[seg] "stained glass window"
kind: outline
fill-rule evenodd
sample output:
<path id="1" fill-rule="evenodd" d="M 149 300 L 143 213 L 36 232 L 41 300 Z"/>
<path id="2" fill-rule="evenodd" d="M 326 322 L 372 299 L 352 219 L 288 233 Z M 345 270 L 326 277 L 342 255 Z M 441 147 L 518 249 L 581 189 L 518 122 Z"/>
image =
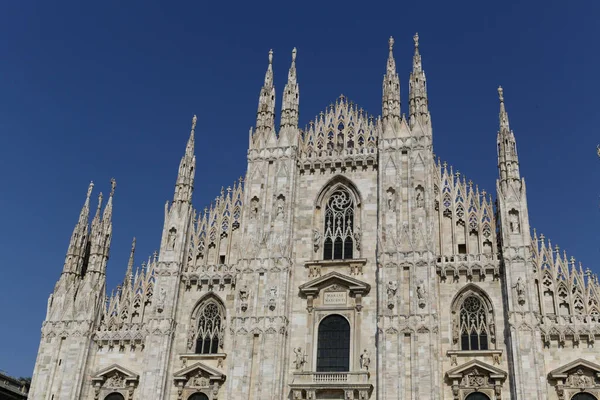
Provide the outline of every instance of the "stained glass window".
<path id="1" fill-rule="evenodd" d="M 222 334 L 222 315 L 219 306 L 213 302 L 209 302 L 200 311 L 198 319 L 198 330 L 196 344 L 196 354 L 213 354 L 219 352 L 219 345 Z"/>
<path id="2" fill-rule="evenodd" d="M 350 327 L 348 321 L 343 317 L 339 315 L 330 315 L 322 320 L 319 326 L 318 333 L 317 360 L 317 372 L 344 372 L 349 371 L 350 333 Z"/>
<path id="3" fill-rule="evenodd" d="M 350 259 L 353 257 L 354 241 L 354 204 L 349 192 L 344 189 L 339 189 L 334 192 L 329 199 L 326 206 L 325 211 L 324 244 L 324 260 L 341 259 Z"/>
<path id="4" fill-rule="evenodd" d="M 486 318 L 487 311 L 480 299 L 475 296 L 468 296 L 463 302 L 460 309 L 460 320 L 461 350 L 488 350 L 488 335 L 487 316 Z"/>

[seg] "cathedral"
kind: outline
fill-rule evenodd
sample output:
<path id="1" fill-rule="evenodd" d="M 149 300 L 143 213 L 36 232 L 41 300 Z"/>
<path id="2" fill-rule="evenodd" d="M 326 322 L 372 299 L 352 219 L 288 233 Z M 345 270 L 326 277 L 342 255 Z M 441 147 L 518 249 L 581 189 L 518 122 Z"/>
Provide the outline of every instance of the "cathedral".
<path id="1" fill-rule="evenodd" d="M 378 400 L 430 399 L 435 400 L 600 400 L 600 373 L 600 285 L 598 278 L 530 227 L 525 181 L 520 172 L 515 133 L 510 128 L 503 90 L 499 88 L 499 126 L 497 134 L 498 178 L 494 197 L 433 155 L 432 125 L 419 39 L 416 34 L 406 113 L 401 112 L 400 86 L 391 37 L 383 84 L 381 117 L 374 117 L 342 95 L 303 129 L 298 127 L 299 89 L 294 48 L 281 103 L 280 123 L 276 126 L 276 92 L 273 84 L 272 51 L 259 97 L 256 124 L 250 131 L 245 177 L 225 188 L 209 208 L 196 209 L 191 201 L 196 179 L 195 138 L 196 116 L 178 170 L 173 198 L 165 204 L 160 249 L 137 268 L 134 260 L 135 240 L 122 285 L 107 295 L 106 268 L 111 242 L 116 182 L 103 206 L 101 193 L 95 213 L 90 211 L 93 187 L 91 183 L 67 248 L 63 270 L 48 301 L 29 399 L 38 400 L 313 400 L 321 399 Z"/>

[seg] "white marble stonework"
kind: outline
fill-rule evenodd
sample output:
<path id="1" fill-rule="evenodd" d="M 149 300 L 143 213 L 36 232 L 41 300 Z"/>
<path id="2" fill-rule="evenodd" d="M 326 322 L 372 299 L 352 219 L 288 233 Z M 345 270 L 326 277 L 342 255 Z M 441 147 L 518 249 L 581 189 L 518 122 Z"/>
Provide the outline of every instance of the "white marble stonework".
<path id="1" fill-rule="evenodd" d="M 108 296 L 104 283 L 112 233 L 112 210 L 116 184 L 114 180 L 104 209 L 101 199 L 90 225 L 92 183 L 69 244 L 63 271 L 49 299 L 30 394 L 33 400 L 112 400 L 395 399 L 473 400 L 526 399 L 600 400 L 600 315 L 600 286 L 597 278 L 530 228 L 525 181 L 520 175 L 515 136 L 510 128 L 501 87 L 498 139 L 498 176 L 495 198 L 447 165 L 435 159 L 426 84 L 417 35 L 405 114 L 401 113 L 400 88 L 391 39 L 383 84 L 382 115 L 375 118 L 342 95 L 302 130 L 298 128 L 299 96 L 294 49 L 282 100 L 280 124 L 275 126 L 276 97 L 273 82 L 272 51 L 259 98 L 256 125 L 251 131 L 246 176 L 225 189 L 209 208 L 192 206 L 196 167 L 194 148 L 197 120 L 194 116 L 190 136 L 179 167 L 173 200 L 166 203 L 160 250 L 134 269 L 135 240 L 123 284 Z"/>

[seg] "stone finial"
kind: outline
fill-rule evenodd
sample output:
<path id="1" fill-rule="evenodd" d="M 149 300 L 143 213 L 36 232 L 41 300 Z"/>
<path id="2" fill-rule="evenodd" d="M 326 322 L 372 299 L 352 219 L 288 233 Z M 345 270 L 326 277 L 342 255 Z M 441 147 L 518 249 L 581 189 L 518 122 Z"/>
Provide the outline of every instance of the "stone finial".
<path id="1" fill-rule="evenodd" d="M 115 178 L 111 178 L 111 189 L 110 196 L 111 198 L 114 194 L 116 187 L 116 182 Z"/>
<path id="2" fill-rule="evenodd" d="M 94 185 L 93 181 L 91 181 L 88 188 L 86 199 L 89 200 L 91 196 Z"/>
<path id="3" fill-rule="evenodd" d="M 416 48 L 420 47 L 419 46 L 419 36 L 417 31 L 413 37 L 414 43 Z"/>
<path id="4" fill-rule="evenodd" d="M 504 102 L 503 89 L 500 85 L 497 90 L 498 90 L 499 99 L 502 104 Z"/>
<path id="5" fill-rule="evenodd" d="M 389 50 L 390 52 L 393 51 L 394 39 L 391 35 L 389 39 L 388 38 Z"/>
<path id="6" fill-rule="evenodd" d="M 273 51 L 271 48 L 269 51 L 269 57 L 268 55 L 269 63 L 270 64 L 272 64 L 273 58 Z"/>
<path id="7" fill-rule="evenodd" d="M 197 120 L 197 116 L 195 114 L 192 119 L 192 125 L 191 130 L 194 131 L 196 127 Z"/>
<path id="8" fill-rule="evenodd" d="M 297 54 L 297 50 L 295 46 L 292 51 L 292 62 L 295 62 Z"/>

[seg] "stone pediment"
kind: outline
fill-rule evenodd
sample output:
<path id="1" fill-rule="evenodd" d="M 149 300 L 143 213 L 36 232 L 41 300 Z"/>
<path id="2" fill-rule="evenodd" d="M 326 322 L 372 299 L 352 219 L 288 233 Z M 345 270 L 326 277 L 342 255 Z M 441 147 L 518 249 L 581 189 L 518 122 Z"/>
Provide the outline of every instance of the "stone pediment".
<path id="1" fill-rule="evenodd" d="M 174 373 L 174 381 L 182 381 L 184 382 L 188 381 L 194 377 L 202 378 L 206 378 L 211 383 L 215 381 L 222 382 L 225 380 L 226 376 L 219 371 L 204 364 L 199 362 L 188 367 L 178 371 Z"/>
<path id="2" fill-rule="evenodd" d="M 322 290 L 336 285 L 341 288 L 348 289 L 351 295 L 366 295 L 370 290 L 370 285 L 357 279 L 348 276 L 335 271 L 329 273 L 312 280 L 300 286 L 299 289 L 302 294 L 306 296 L 315 296 Z"/>
<path id="3" fill-rule="evenodd" d="M 574 361 L 552 371 L 549 374 L 550 379 L 558 380 L 559 379 L 566 379 L 570 375 L 569 373 L 574 371 L 581 370 L 587 370 L 592 372 L 596 377 L 600 378 L 600 365 L 594 363 L 580 358 Z"/>
<path id="4" fill-rule="evenodd" d="M 487 375 L 491 379 L 498 379 L 503 380 L 507 377 L 507 373 L 499 369 L 481 361 L 477 360 L 473 360 L 466 363 L 447 372 L 447 377 L 451 379 L 460 379 L 468 373 L 474 370 L 476 370 L 483 374 Z"/>
<path id="5" fill-rule="evenodd" d="M 98 372 L 92 376 L 92 381 L 102 383 L 105 387 L 109 380 L 123 382 L 127 387 L 129 383 L 137 383 L 139 376 L 135 374 L 127 369 L 116 364 L 114 364 Z"/>

